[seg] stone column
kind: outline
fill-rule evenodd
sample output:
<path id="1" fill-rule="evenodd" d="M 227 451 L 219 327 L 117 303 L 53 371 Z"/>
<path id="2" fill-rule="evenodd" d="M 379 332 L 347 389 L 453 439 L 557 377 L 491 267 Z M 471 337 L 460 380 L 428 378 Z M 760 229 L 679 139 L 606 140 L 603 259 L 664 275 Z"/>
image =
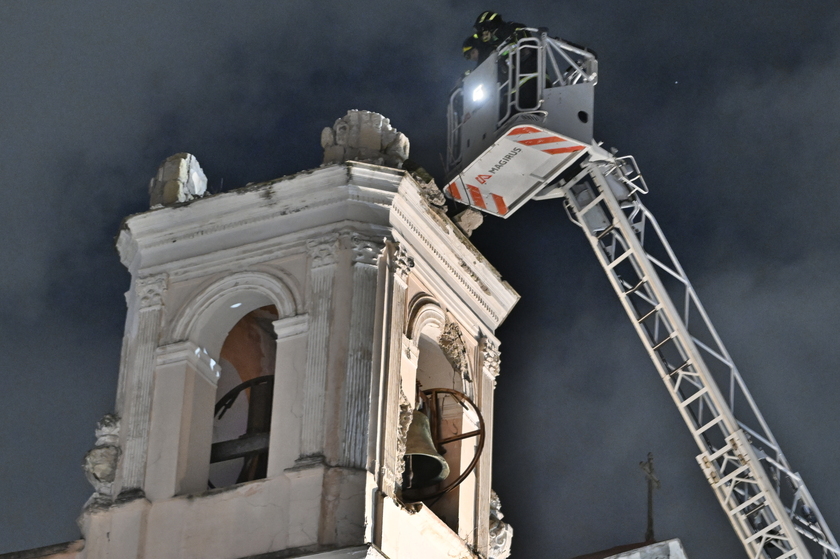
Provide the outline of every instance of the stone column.
<path id="1" fill-rule="evenodd" d="M 321 239 L 309 241 L 307 247 L 311 260 L 309 297 L 310 301 L 310 322 L 306 374 L 303 393 L 303 416 L 301 440 L 301 457 L 323 455 L 324 433 L 324 417 L 329 344 L 330 314 L 338 248 L 338 234 Z"/>
<path id="2" fill-rule="evenodd" d="M 125 387 L 126 408 L 123 415 L 124 437 L 120 493 L 141 490 L 143 485 L 148 441 L 154 367 L 154 356 L 159 337 L 163 312 L 163 298 L 167 284 L 166 273 L 137 279 L 135 285 L 138 310 L 136 317 L 131 354 L 127 362 L 127 381 Z"/>
<path id="3" fill-rule="evenodd" d="M 343 434 L 343 444 L 339 461 L 342 466 L 361 469 L 365 468 L 367 463 L 367 434 L 371 403 L 370 398 L 370 389 L 378 270 L 377 263 L 383 245 L 366 239 L 354 233 L 350 238 L 353 252 L 352 279 L 352 294 L 349 343 L 341 422 Z"/>

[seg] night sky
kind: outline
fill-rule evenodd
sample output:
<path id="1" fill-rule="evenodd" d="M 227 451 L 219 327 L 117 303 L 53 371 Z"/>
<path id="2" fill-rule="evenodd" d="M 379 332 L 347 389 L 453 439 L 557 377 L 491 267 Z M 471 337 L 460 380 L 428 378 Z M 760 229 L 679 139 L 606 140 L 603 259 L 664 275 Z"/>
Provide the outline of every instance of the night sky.
<path id="1" fill-rule="evenodd" d="M 122 217 L 148 209 L 147 182 L 165 157 L 184 150 L 198 157 L 213 193 L 319 166 L 321 129 L 354 108 L 381 112 L 412 141 L 411 156 L 442 181 L 446 98 L 457 77 L 472 66 L 460 56 L 461 43 L 479 12 L 488 8 L 594 50 L 599 57 L 594 136 L 606 146 L 636 157 L 651 191 L 644 201 L 654 211 L 794 469 L 801 472 L 830 526 L 840 532 L 840 491 L 837 398 L 840 393 L 840 206 L 840 5 L 835 1 L 500 1 L 491 6 L 469 0 L 288 2 L 278 0 L 93 2 L 0 0 L 0 418 L 0 553 L 78 539 L 75 519 L 91 491 L 80 466 L 99 417 L 113 409 L 129 275 L 121 266 L 112 243 Z M 500 329 L 503 375 L 498 379 L 493 483 L 514 531 L 514 559 L 564 558 L 644 539 L 646 486 L 639 464 L 652 451 L 662 486 L 655 496 L 656 538 L 682 538 L 691 559 L 745 556 L 695 461 L 697 449 L 580 230 L 570 223 L 557 200 L 531 203 L 507 220 L 488 218 L 472 239 L 523 298 Z"/>

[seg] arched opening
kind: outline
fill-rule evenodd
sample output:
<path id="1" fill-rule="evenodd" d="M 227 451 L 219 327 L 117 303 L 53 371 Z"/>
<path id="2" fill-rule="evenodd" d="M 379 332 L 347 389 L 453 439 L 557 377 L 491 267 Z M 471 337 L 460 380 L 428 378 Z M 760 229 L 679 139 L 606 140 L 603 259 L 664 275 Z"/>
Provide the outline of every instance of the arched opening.
<path id="1" fill-rule="evenodd" d="M 277 340 L 273 324 L 279 318 L 276 306 L 268 305 L 256 309 L 244 315 L 229 331 L 221 347 L 220 360 L 221 371 L 217 387 L 208 486 L 213 487 L 223 487 L 238 483 L 265 478 L 267 473 Z"/>
<path id="2" fill-rule="evenodd" d="M 422 502 L 455 532 L 471 530 L 475 491 L 473 474 L 467 477 L 466 481 L 441 494 L 435 493 L 454 484 L 481 450 L 477 438 L 458 439 L 460 435 L 479 430 L 480 420 L 476 412 L 460 400 L 445 391 L 432 399 L 418 397 L 418 403 L 431 418 L 432 438 L 438 442 L 437 451 L 445 460 L 449 469 L 449 475 L 429 492 L 432 496 L 426 498 L 421 495 Z M 473 391 L 468 370 L 466 349 L 460 337 L 460 331 L 455 324 L 442 324 L 442 320 L 421 320 L 419 326 L 419 332 L 415 332 L 418 354 L 416 377 L 418 394 L 431 389 L 450 389 L 469 396 Z"/>

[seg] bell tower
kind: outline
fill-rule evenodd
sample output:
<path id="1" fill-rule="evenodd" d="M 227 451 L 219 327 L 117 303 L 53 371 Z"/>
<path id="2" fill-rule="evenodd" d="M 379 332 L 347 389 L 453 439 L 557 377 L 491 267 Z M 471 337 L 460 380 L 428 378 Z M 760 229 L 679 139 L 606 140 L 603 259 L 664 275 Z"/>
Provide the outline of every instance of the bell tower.
<path id="1" fill-rule="evenodd" d="M 86 459 L 86 471 L 96 490 L 80 518 L 85 543 L 77 558 L 155 558 L 387 557 L 391 559 L 502 558 L 509 554 L 511 530 L 501 519 L 498 499 L 492 491 L 493 391 L 499 368 L 499 343 L 493 334 L 519 298 L 446 215 L 442 196 L 434 183 L 401 168 L 408 154 L 408 140 L 378 114 L 354 110 L 323 131 L 324 165 L 316 169 L 208 197 L 204 174 L 193 156 L 182 153 L 165 160 L 150 186 L 152 209 L 125 219 L 117 243 L 121 259 L 132 275 L 115 412 L 99 422 L 97 443 Z M 450 470 L 431 475 L 419 465 L 428 458 Z"/>

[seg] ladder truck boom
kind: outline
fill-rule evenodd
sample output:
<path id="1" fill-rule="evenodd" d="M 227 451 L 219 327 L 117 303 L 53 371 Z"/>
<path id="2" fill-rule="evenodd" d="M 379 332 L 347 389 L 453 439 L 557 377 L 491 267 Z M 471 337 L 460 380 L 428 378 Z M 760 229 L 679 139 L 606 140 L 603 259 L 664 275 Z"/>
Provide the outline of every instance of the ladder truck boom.
<path id="1" fill-rule="evenodd" d="M 633 157 L 616 157 L 592 140 L 592 110 L 598 63 L 591 52 L 531 29 L 532 36 L 502 47 L 462 80 L 450 96 L 447 163 L 450 178 L 444 190 L 452 199 L 481 211 L 506 218 L 531 199 L 562 198 L 568 216 L 584 233 L 700 450 L 697 461 L 751 559 L 822 558 L 840 559 L 840 548 L 800 475 L 790 466 L 655 219 L 639 198 L 648 191 Z M 529 79 L 537 80 L 537 96 L 527 99 L 518 85 Z M 521 72 L 523 59 L 537 56 L 536 72 Z"/>

